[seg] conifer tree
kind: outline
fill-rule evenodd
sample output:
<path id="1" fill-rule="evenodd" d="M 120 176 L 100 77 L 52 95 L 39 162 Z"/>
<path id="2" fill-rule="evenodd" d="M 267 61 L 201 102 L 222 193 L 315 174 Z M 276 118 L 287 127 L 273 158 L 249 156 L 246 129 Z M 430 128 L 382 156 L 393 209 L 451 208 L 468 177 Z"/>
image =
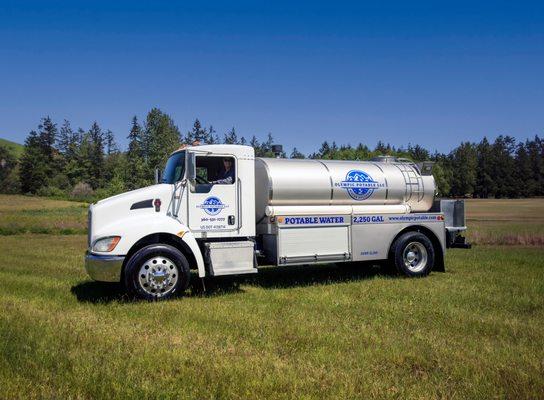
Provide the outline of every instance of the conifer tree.
<path id="1" fill-rule="evenodd" d="M 234 127 L 232 127 L 224 136 L 224 143 L 227 144 L 238 144 L 238 138 Z"/>
<path id="2" fill-rule="evenodd" d="M 40 132 L 31 131 L 25 142 L 25 148 L 21 159 L 20 180 L 23 193 L 35 193 L 40 189 L 47 186 L 49 182 L 58 169 L 58 165 L 55 165 L 55 154 L 57 151 L 54 147 L 57 136 L 57 131 L 56 124 L 53 123 L 50 117 L 44 117 L 41 121 L 38 127 Z"/>
<path id="3" fill-rule="evenodd" d="M 260 149 L 260 145 L 258 140 L 256 136 L 254 135 L 253 135 L 249 143 L 249 145 L 253 147 L 256 152 L 259 147 Z"/>
<path id="4" fill-rule="evenodd" d="M 391 148 L 389 144 L 386 145 L 383 141 L 379 140 L 377 144 L 374 151 L 379 155 L 390 155 L 390 152 Z"/>
<path id="5" fill-rule="evenodd" d="M 73 186 L 80 180 L 81 174 L 81 167 L 79 161 L 79 148 L 81 144 L 81 129 L 78 131 L 73 131 L 68 120 L 64 120 L 60 130 L 57 142 L 57 147 L 62 157 L 62 171 L 68 181 L 68 184 Z"/>
<path id="6" fill-rule="evenodd" d="M 170 117 L 157 108 L 153 108 L 148 114 L 146 119 L 144 141 L 145 156 L 147 165 L 146 170 L 146 179 L 153 179 L 155 168 L 163 168 L 167 159 L 171 153 L 179 147 L 181 138 L 179 130 Z"/>
<path id="7" fill-rule="evenodd" d="M 476 180 L 477 153 L 474 145 L 468 142 L 463 142 L 450 155 L 453 173 L 451 184 L 452 186 L 451 191 L 454 196 L 472 196 L 474 192 Z"/>
<path id="8" fill-rule="evenodd" d="M 478 160 L 477 165 L 475 195 L 481 198 L 487 198 L 495 193 L 496 189 L 495 187 L 492 166 L 493 164 L 491 146 L 485 136 L 477 147 L 477 156 Z"/>
<path id="9" fill-rule="evenodd" d="M 532 172 L 530 176 L 530 183 L 532 187 L 530 192 L 532 196 L 544 196 L 544 141 L 536 135 L 533 140 L 527 141 L 525 146 L 527 150 L 530 166 Z"/>
<path id="10" fill-rule="evenodd" d="M 126 163 L 126 170 L 125 174 L 127 187 L 131 190 L 145 186 L 147 182 L 146 180 L 145 161 L 143 153 L 143 147 L 144 133 L 135 115 L 132 120 L 132 127 L 128 136 L 129 141 L 128 148 L 126 155 L 127 162 Z"/>
<path id="11" fill-rule="evenodd" d="M 104 135 L 105 147 L 107 156 L 108 155 L 110 155 L 114 153 L 118 153 L 119 149 L 116 142 L 112 131 L 111 130 L 107 130 Z"/>
<path id="12" fill-rule="evenodd" d="M 39 189 L 45 185 L 49 172 L 45 163 L 38 133 L 35 131 L 31 131 L 25 140 L 24 149 L 20 162 L 20 177 L 21 189 L 23 193 L 36 193 Z"/>
<path id="13" fill-rule="evenodd" d="M 220 140 L 216 133 L 216 132 L 212 125 L 210 125 L 207 130 L 206 133 L 206 138 L 205 142 L 208 144 L 215 144 L 220 143 Z"/>
<path id="14" fill-rule="evenodd" d="M 495 197 L 507 197 L 516 195 L 516 185 L 514 173 L 515 163 L 513 156 L 515 149 L 515 139 L 509 136 L 501 136 L 497 137 L 491 148 L 493 157 L 492 174 L 495 184 L 496 189 L 495 193 Z"/>
<path id="15" fill-rule="evenodd" d="M 515 171 L 514 171 L 516 182 L 516 193 L 518 196 L 525 197 L 531 196 L 534 189 L 534 185 L 531 167 L 530 159 L 526 148 L 525 143 L 521 142 L 517 145 L 515 159 Z"/>
<path id="16" fill-rule="evenodd" d="M 425 161 L 429 160 L 430 156 L 429 151 L 423 148 L 422 146 L 418 145 L 412 146 L 409 144 L 407 149 L 408 157 L 415 162 L 424 161 Z"/>
<path id="17" fill-rule="evenodd" d="M 53 159 L 53 155 L 55 150 L 54 147 L 57 137 L 57 129 L 56 124 L 54 124 L 49 116 L 43 118 L 39 126 L 39 140 L 42 150 L 44 157 L 46 157 L 48 163 L 51 164 Z"/>
<path id="18" fill-rule="evenodd" d="M 195 142 L 204 143 L 209 143 L 209 139 L 207 129 L 203 128 L 198 118 L 194 121 L 192 129 L 188 131 L 184 139 L 185 143 L 190 145 Z"/>
<path id="19" fill-rule="evenodd" d="M 316 155 L 315 153 L 315 157 L 311 157 L 314 158 L 329 159 L 330 157 L 330 153 L 331 151 L 329 143 L 326 141 L 324 141 L 321 145 L 320 149 L 318 151 Z"/>
<path id="20" fill-rule="evenodd" d="M 59 134 L 57 140 L 57 147 L 60 152 L 65 156 L 73 149 L 71 145 L 73 138 L 74 134 L 69 121 L 65 119 L 62 126 L 61 126 Z"/>
<path id="21" fill-rule="evenodd" d="M 305 158 L 304 154 L 299 151 L 298 150 L 296 147 L 294 147 L 290 155 L 290 158 L 293 159 L 303 159 Z"/>
<path id="22" fill-rule="evenodd" d="M 87 178 L 86 182 L 90 184 L 93 189 L 97 189 L 103 185 L 105 176 L 104 163 L 105 159 L 104 154 L 105 139 L 104 134 L 96 121 L 91 126 L 90 130 L 86 133 L 85 137 L 86 141 L 85 145 L 87 146 L 83 155 L 84 159 L 83 162 L 86 167 L 86 172 Z"/>

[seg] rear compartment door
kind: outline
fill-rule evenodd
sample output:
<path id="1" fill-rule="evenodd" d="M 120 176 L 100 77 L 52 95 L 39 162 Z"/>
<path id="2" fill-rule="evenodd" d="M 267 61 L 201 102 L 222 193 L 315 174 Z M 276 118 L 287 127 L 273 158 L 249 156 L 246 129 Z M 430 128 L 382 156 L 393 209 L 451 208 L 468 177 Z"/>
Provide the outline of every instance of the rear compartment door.
<path id="1" fill-rule="evenodd" d="M 337 216 L 277 216 L 278 232 L 277 255 L 279 265 L 348 261 L 351 259 L 350 242 L 350 217 L 342 214 Z"/>

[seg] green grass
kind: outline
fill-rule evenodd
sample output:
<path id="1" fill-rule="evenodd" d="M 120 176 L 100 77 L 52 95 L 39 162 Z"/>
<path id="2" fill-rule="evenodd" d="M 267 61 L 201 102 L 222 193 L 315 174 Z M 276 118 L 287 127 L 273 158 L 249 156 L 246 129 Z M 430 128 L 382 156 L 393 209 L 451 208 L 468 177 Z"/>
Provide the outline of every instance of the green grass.
<path id="1" fill-rule="evenodd" d="M 5 139 L 0 138 L 0 146 L 2 146 L 7 147 L 10 152 L 17 158 L 18 158 L 22 155 L 24 148 L 24 146 L 18 143 L 13 142 Z"/>
<path id="2" fill-rule="evenodd" d="M 206 280 L 207 291 L 203 292 L 200 280 L 194 278 L 186 296 L 159 303 L 130 301 L 118 285 L 91 282 L 83 269 L 83 254 L 86 246 L 85 229 L 86 204 L 19 196 L 0 196 L 0 399 L 45 399 L 185 398 L 204 399 L 231 398 L 511 398 L 544 399 L 544 246 L 534 242 L 529 246 L 476 245 L 472 250 L 450 250 L 447 255 L 446 273 L 433 273 L 425 279 L 405 279 L 384 274 L 376 267 L 347 265 L 264 269 L 256 276 Z M 542 199 L 520 203 L 472 201 L 468 202 L 468 225 L 479 238 L 501 242 L 510 234 L 538 235 L 542 230 Z M 51 234 L 66 228 L 74 228 L 70 235 Z M 43 230 L 50 234 L 17 233 L 15 226 L 28 233 Z"/>
<path id="3" fill-rule="evenodd" d="M 452 250 L 447 256 L 448 273 L 434 273 L 426 279 L 403 279 L 379 274 L 377 269 L 340 266 L 302 267 L 289 270 L 265 270 L 257 276 L 210 281 L 205 295 L 196 279 L 187 297 L 159 303 L 129 302 L 117 286 L 90 282 L 82 269 L 83 236 L 23 235 L 1 237 L 0 301 L 0 381 L 4 398 L 301 398 L 436 398 L 440 397 L 465 398 L 540 398 L 544 392 L 543 362 L 544 356 L 544 249 L 479 247 L 470 251 Z"/>
<path id="4" fill-rule="evenodd" d="M 85 234 L 86 230 L 88 205 L 84 203 L 47 199 L 36 197 L 5 195 L 0 195 L 0 235 L 14 235 L 27 233 L 50 234 Z"/>

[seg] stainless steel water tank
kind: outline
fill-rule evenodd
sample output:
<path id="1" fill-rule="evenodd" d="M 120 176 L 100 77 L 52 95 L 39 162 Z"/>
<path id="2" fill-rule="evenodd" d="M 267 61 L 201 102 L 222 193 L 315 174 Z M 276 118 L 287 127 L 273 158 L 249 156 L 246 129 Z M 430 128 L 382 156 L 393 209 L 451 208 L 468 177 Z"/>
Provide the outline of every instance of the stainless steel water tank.
<path id="1" fill-rule="evenodd" d="M 415 164 L 409 162 L 349 161 L 332 160 L 255 158 L 256 218 L 262 217 L 267 206 L 339 205 L 383 205 L 408 204 L 412 211 L 428 211 L 432 206 L 435 193 L 435 182 L 432 175 L 421 175 Z"/>

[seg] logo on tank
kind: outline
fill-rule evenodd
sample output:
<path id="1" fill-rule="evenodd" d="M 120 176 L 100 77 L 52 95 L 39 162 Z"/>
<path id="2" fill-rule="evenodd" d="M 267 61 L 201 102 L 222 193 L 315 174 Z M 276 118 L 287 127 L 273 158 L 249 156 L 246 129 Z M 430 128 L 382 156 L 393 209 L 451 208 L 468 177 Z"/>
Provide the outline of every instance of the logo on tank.
<path id="1" fill-rule="evenodd" d="M 197 204 L 197 208 L 200 208 L 204 210 L 208 215 L 212 215 L 212 216 L 216 215 L 220 213 L 222 209 L 227 208 L 228 208 L 228 205 L 222 203 L 220 199 L 219 198 L 214 196 L 209 196 L 211 197 L 206 198 L 202 204 L 198 205 Z"/>
<path id="2" fill-rule="evenodd" d="M 345 189 L 353 199 L 359 201 L 367 199 L 372 195 L 374 191 L 384 187 L 385 185 L 374 180 L 373 180 L 371 176 L 365 172 L 360 170 L 351 170 L 346 175 L 345 180 L 335 184 L 335 186 Z"/>

